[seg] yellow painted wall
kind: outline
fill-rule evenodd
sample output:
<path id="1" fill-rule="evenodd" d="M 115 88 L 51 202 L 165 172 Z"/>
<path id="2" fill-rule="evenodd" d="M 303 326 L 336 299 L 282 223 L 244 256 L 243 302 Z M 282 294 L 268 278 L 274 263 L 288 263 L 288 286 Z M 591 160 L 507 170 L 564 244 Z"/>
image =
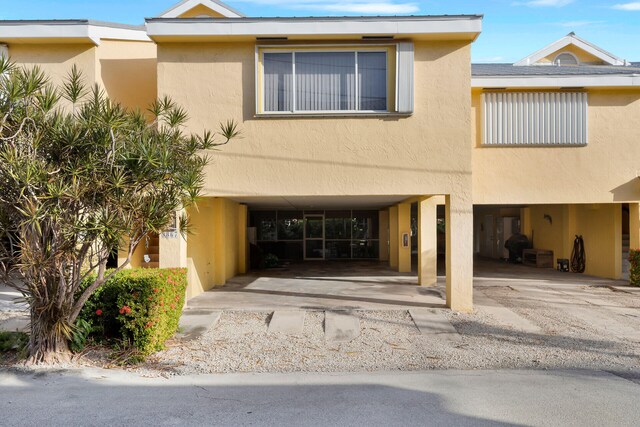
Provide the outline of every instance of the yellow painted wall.
<path id="1" fill-rule="evenodd" d="M 574 45 L 568 45 L 552 53 L 538 61 L 538 63 L 547 63 L 545 64 L 553 63 L 558 55 L 562 53 L 567 52 L 574 54 L 578 59 L 580 63 L 597 64 L 603 64 L 603 61 L 597 57 L 579 48 Z"/>
<path id="2" fill-rule="evenodd" d="M 582 235 L 585 243 L 586 263 L 586 269 L 585 274 L 616 279 L 621 276 L 622 238 L 622 215 L 621 204 L 610 203 L 610 204 L 549 205 L 533 205 L 529 207 L 531 226 L 533 233 L 533 241 L 535 249 L 546 249 L 554 251 L 554 268 L 558 258 L 565 258 L 570 259 L 574 241 L 576 235 Z M 544 216 L 549 215 L 552 220 L 552 225 Z"/>
<path id="3" fill-rule="evenodd" d="M 133 254 L 129 266 L 126 268 L 139 268 L 143 262 L 143 258 L 146 251 L 145 242 L 144 238 L 136 247 Z M 128 254 L 127 254 L 126 250 L 119 249 L 118 254 L 118 265 L 121 265 L 126 259 Z"/>
<path id="4" fill-rule="evenodd" d="M 12 60 L 17 64 L 32 67 L 36 65 L 40 66 L 50 77 L 53 84 L 58 84 L 64 81 L 74 64 L 82 71 L 88 85 L 92 85 L 96 80 L 96 47 L 92 44 L 23 44 L 11 43 L 9 46 L 9 54 Z"/>
<path id="5" fill-rule="evenodd" d="M 246 253 L 246 246 L 241 245 L 240 240 L 244 236 L 240 232 L 240 227 L 247 227 L 239 221 L 242 217 L 241 212 L 244 208 L 239 204 L 230 200 L 221 198 L 203 198 L 187 210 L 192 226 L 192 231 L 187 240 L 187 264 L 190 271 L 187 297 L 191 298 L 206 290 L 222 285 L 229 279 L 241 272 L 240 257 Z"/>
<path id="6" fill-rule="evenodd" d="M 576 221 L 575 234 L 583 235 L 586 257 L 586 274 L 616 279 L 621 277 L 622 252 L 621 229 L 621 223 L 622 213 L 620 204 L 597 204 L 595 205 L 581 205 L 576 210 Z"/>
<path id="7" fill-rule="evenodd" d="M 189 10 L 180 15 L 179 18 L 189 18 L 198 17 L 204 15 L 211 17 L 224 18 L 223 15 L 201 4 Z"/>
<path id="8" fill-rule="evenodd" d="M 472 99 L 472 118 L 474 133 L 473 164 L 473 199 L 475 204 L 522 204 L 630 202 L 640 200 L 640 181 L 637 177 L 640 171 L 637 160 L 640 156 L 640 145 L 637 140 L 640 127 L 640 89 L 589 89 L 588 146 L 581 147 L 481 147 L 481 90 L 474 89 Z"/>
<path id="9" fill-rule="evenodd" d="M 98 47 L 91 44 L 21 44 L 13 43 L 9 45 L 9 53 L 12 60 L 18 64 L 30 67 L 38 65 L 50 76 L 52 83 L 59 84 L 65 80 L 74 64 L 81 70 L 85 78 L 85 84 L 90 87 L 97 82 L 103 87 L 110 98 L 117 101 L 130 108 L 139 108 L 144 111 L 157 96 L 157 52 L 155 43 L 134 41 L 102 40 Z"/>
<path id="10" fill-rule="evenodd" d="M 103 40 L 96 50 L 96 71 L 97 79 L 105 89 L 109 97 L 129 108 L 139 108 L 144 112 L 157 97 L 157 51 L 155 43 L 150 42 L 130 41 Z"/>
<path id="11" fill-rule="evenodd" d="M 161 43 L 158 48 L 158 82 L 160 95 L 167 94 L 190 112 L 189 130 L 198 132 L 206 128 L 215 128 L 220 120 L 233 119 L 239 122 L 243 137 L 215 153 L 207 171 L 206 194 L 210 196 L 363 195 L 389 195 L 444 194 L 452 192 L 463 192 L 469 195 L 471 190 L 470 95 L 470 51 L 468 42 L 417 42 L 415 46 L 415 113 L 410 117 L 391 117 L 255 118 L 255 44 L 243 42 L 224 44 L 200 43 Z"/>
<path id="12" fill-rule="evenodd" d="M 531 235 L 528 237 L 533 239 L 533 246 L 537 249 L 541 249 L 552 250 L 554 254 L 554 266 L 558 258 L 568 258 L 570 254 L 567 256 L 566 249 L 571 242 L 565 242 L 565 235 L 564 231 L 566 226 L 564 213 L 565 206 L 561 205 L 534 205 L 530 207 Z M 551 222 L 545 217 L 546 216 L 551 217 Z"/>
<path id="13" fill-rule="evenodd" d="M 187 291 L 187 297 L 190 298 L 214 286 L 214 260 L 213 256 L 214 252 L 214 216 L 213 199 L 206 198 L 199 200 L 195 206 L 190 207 L 187 211 L 192 228 L 191 232 L 187 238 L 187 261 L 189 272 L 189 285 Z"/>

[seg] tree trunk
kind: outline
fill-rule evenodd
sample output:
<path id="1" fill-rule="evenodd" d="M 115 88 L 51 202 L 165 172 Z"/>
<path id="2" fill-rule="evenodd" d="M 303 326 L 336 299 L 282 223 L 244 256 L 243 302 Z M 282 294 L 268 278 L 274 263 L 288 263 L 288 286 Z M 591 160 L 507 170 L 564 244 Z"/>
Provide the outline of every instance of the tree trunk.
<path id="1" fill-rule="evenodd" d="M 51 313 L 46 311 L 40 312 L 32 306 L 31 311 L 31 331 L 29 339 L 29 357 L 26 364 L 50 364 L 65 363 L 70 360 L 71 354 L 65 332 L 71 331 L 68 325 L 64 320 L 59 317 L 51 316 Z"/>

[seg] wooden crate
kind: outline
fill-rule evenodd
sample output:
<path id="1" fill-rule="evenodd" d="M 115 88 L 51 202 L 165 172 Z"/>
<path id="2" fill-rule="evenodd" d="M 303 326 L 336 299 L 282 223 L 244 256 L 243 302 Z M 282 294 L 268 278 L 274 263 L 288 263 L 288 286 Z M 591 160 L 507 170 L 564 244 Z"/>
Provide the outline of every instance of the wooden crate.
<path id="1" fill-rule="evenodd" d="M 539 249 L 525 249 L 523 252 L 523 264 L 540 268 L 553 268 L 553 262 L 554 258 L 553 251 L 549 250 Z"/>

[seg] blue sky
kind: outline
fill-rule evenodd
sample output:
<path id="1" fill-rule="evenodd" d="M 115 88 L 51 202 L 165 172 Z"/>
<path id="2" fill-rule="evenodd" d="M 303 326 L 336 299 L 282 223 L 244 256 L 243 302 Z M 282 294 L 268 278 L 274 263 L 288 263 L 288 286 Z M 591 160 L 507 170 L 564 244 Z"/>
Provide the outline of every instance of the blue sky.
<path id="1" fill-rule="evenodd" d="M 620 57 L 633 61 L 640 61 L 640 0 L 439 0 L 228 0 L 228 4 L 249 16 L 375 15 L 402 14 L 441 14 L 484 13 L 483 33 L 473 47 L 473 62 L 513 62 L 557 39 L 571 31 Z M 0 19 L 37 19 L 86 18 L 134 24 L 141 24 L 145 17 L 155 16 L 179 0 L 0 0 Z"/>

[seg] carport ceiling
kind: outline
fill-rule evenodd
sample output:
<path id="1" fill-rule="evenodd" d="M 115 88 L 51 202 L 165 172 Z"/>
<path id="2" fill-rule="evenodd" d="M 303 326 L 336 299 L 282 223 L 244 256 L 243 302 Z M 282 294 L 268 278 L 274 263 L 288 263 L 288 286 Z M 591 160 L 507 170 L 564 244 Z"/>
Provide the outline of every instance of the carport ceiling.
<path id="1" fill-rule="evenodd" d="M 231 199 L 237 202 L 245 204 L 252 209 L 295 209 L 299 210 L 308 209 L 377 209 L 386 207 L 400 202 L 407 199 L 412 196 L 405 195 L 403 196 L 299 196 L 283 197 L 279 196 L 275 197 L 232 197 Z"/>

